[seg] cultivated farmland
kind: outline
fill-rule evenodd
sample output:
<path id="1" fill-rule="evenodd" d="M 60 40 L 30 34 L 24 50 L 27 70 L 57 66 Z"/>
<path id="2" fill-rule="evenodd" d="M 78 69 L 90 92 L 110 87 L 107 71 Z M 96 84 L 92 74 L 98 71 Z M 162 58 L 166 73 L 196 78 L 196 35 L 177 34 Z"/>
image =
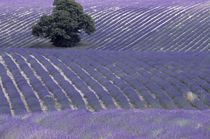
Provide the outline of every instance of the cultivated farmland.
<path id="1" fill-rule="evenodd" d="M 209 1 L 204 0 L 192 1 L 185 0 L 183 1 L 175 1 L 164 0 L 164 2 L 160 2 L 160 0 L 153 0 L 149 2 L 143 0 L 139 1 L 135 0 L 130 1 L 126 0 L 113 2 L 109 4 L 111 0 L 108 0 L 106 5 L 101 1 L 96 2 L 92 0 L 87 2 L 85 1 L 79 0 L 84 7 L 85 11 L 95 19 L 97 31 L 93 34 L 89 36 L 82 34 L 82 39 L 89 46 L 84 48 L 87 49 L 114 50 L 120 51 L 127 50 L 152 51 L 205 51 L 209 50 L 208 37 L 208 29 Z M 1 27 L 0 34 L 0 48 L 21 47 L 42 47 L 49 44 L 49 40 L 37 38 L 31 35 L 31 27 L 39 18 L 42 14 L 49 14 L 52 10 L 52 0 L 48 0 L 44 2 L 36 1 L 28 4 L 27 1 L 14 0 L 18 2 L 15 6 L 8 4 L 5 7 L 4 4 L 0 5 L 0 18 L 1 22 L 0 27 Z"/>
<path id="2" fill-rule="evenodd" d="M 1 98 L 5 101 L 2 101 L 5 106 L 4 111 L 11 114 L 17 114 L 21 112 L 62 110 L 67 108 L 74 109 L 86 109 L 90 111 L 98 111 L 103 109 L 116 108 L 138 108 L 143 109 L 147 108 L 170 109 L 208 109 L 210 105 L 210 78 L 209 80 L 210 57 L 208 52 L 184 52 L 186 53 L 170 52 L 166 53 L 162 52 L 137 52 L 129 51 L 123 52 L 91 50 L 53 50 L 47 49 L 40 51 L 40 49 L 16 49 L 5 50 L 1 52 L 0 63 L 0 67 L 1 73 L 0 77 L 1 81 Z M 7 93 L 8 97 L 4 97 Z"/>
<path id="3" fill-rule="evenodd" d="M 50 138 L 53 139 L 92 139 L 96 138 L 117 139 L 142 139 L 147 138 L 151 139 L 160 138 L 187 138 L 191 139 L 195 138 L 208 139 L 209 135 L 209 131 L 208 126 L 209 122 L 210 114 L 209 110 L 196 111 L 192 110 L 166 110 L 148 109 L 146 110 L 118 110 L 102 111 L 93 114 L 84 110 L 73 111 L 69 110 L 64 110 L 60 112 L 42 113 L 35 113 L 32 115 L 22 115 L 16 116 L 12 119 L 9 117 L 0 115 L 1 124 L 0 129 L 6 129 L 4 130 L 0 130 L 0 138 L 8 139 L 15 137 L 19 139 L 27 139 L 31 138 L 46 139 Z"/>
<path id="4" fill-rule="evenodd" d="M 209 20 L 209 0 L 104 0 L 77 0 L 84 8 L 85 12 L 92 16 L 96 25 L 96 32 L 91 35 L 81 34 L 82 41 L 77 47 L 61 49 L 55 48 L 48 39 L 40 39 L 31 35 L 31 26 L 38 21 L 41 15 L 50 14 L 53 8 L 53 0 L 0 0 L 0 139 L 6 139 L 14 137 L 21 139 L 38 138 L 46 139 L 51 138 L 77 139 L 96 138 L 120 139 L 163 138 L 199 138 L 206 139 L 210 138 L 209 126 L 210 90 L 210 75 Z"/>

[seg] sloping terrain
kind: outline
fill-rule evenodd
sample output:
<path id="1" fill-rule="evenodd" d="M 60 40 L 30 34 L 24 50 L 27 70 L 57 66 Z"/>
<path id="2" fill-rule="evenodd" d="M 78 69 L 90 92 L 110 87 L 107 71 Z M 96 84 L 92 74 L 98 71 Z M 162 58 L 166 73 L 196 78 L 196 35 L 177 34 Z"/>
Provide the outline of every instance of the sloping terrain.
<path id="1" fill-rule="evenodd" d="M 208 109 L 210 106 L 210 80 L 209 76 L 210 60 L 210 56 L 208 52 L 197 53 L 197 52 L 180 53 L 176 52 L 165 53 L 161 52 L 154 52 L 148 53 L 128 51 L 124 52 L 89 50 L 68 50 L 62 49 L 58 50 L 48 49 L 44 50 L 36 49 L 11 49 L 0 52 L 0 95 L 2 100 L 0 106 L 1 113 L 6 113 L 14 115 L 24 112 L 61 110 L 66 108 L 75 109 L 86 109 L 90 111 L 98 111 L 103 109 L 122 108 L 138 108 L 143 109 L 148 108 L 179 109 Z"/>
<path id="2" fill-rule="evenodd" d="M 209 119 L 210 97 L 210 53 L 208 29 L 209 23 L 209 0 L 75 0 L 81 3 L 87 13 L 93 17 L 96 23 L 97 31 L 91 35 L 81 34 L 82 41 L 77 47 L 66 49 L 55 48 L 47 39 L 37 38 L 31 35 L 31 26 L 39 20 L 40 16 L 51 13 L 53 0 L 0 0 L 0 139 L 32 139 L 36 138 L 45 139 L 92 139 L 96 138 L 117 139 L 173 138 L 210 139 L 210 123 Z"/>
<path id="3" fill-rule="evenodd" d="M 130 1 L 126 0 L 116 1 L 107 0 L 106 2 L 102 1 L 88 0 L 90 1 L 78 0 L 84 7 L 86 13 L 92 16 L 95 21 L 97 31 L 93 34 L 89 36 L 85 34 L 81 35 L 83 41 L 87 42 L 88 47 L 83 48 L 86 49 L 115 50 L 119 51 L 128 50 L 151 51 L 209 51 L 208 36 L 208 29 L 209 1 L 205 0 L 195 0 L 191 1 L 187 0 L 182 1 L 178 0 L 175 1 L 163 0 L 164 1 L 156 0 L 147 1 L 143 0 L 134 0 Z M 0 48 L 35 47 L 44 47 L 45 45 L 49 45 L 49 40 L 37 38 L 31 35 L 31 26 L 38 21 L 41 15 L 51 13 L 53 0 L 48 0 L 44 2 L 40 2 L 40 0 L 33 1 L 32 3 L 27 0 L 22 1 L 18 0 L 14 0 L 10 3 L 4 4 L 4 1 L 0 2 Z M 14 6 L 14 1 L 18 4 Z"/>

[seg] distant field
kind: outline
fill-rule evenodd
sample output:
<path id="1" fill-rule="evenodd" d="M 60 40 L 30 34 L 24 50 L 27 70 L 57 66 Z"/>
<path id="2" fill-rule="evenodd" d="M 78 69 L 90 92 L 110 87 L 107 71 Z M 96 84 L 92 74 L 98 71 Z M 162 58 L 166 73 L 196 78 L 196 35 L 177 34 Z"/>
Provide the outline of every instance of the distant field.
<path id="1" fill-rule="evenodd" d="M 93 17 L 96 23 L 97 32 L 89 36 L 83 34 L 81 35 L 83 42 L 88 42 L 86 49 L 114 50 L 121 51 L 128 50 L 151 51 L 185 51 L 183 52 L 192 51 L 209 51 L 208 35 L 209 3 L 207 0 L 195 0 L 191 1 L 187 0 L 178 0 L 174 1 L 164 0 L 165 1 L 155 0 L 148 1 L 142 0 L 139 1 L 135 0 L 130 1 L 126 0 L 116 1 L 107 0 L 107 2 L 90 0 L 88 1 L 78 0 L 84 7 L 86 12 Z M 41 15 L 50 13 L 52 9 L 52 0 L 42 1 L 38 0 L 31 2 L 15 0 L 17 4 L 4 2 L 4 0 L 0 2 L 0 48 L 38 47 L 44 47 L 45 45 L 49 45 L 49 40 L 37 38 L 31 35 L 31 26 L 38 21 Z"/>

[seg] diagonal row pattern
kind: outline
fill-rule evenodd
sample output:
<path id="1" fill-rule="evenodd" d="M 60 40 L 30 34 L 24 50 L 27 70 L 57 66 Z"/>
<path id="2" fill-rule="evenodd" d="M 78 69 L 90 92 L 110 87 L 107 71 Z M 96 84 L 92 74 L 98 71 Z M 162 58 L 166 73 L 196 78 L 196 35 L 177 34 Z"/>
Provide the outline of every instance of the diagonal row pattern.
<path id="1" fill-rule="evenodd" d="M 15 49 L 2 50 L 0 53 L 0 105 L 0 112 L 15 115 L 26 112 L 49 111 L 68 109 L 86 109 L 93 112 L 105 109 L 110 109 L 117 108 L 122 109 L 134 108 L 143 109 L 147 108 L 182 109 L 209 109 L 210 105 L 209 101 L 210 97 L 209 62 L 210 58 L 208 52 L 173 52 L 169 53 L 157 52 L 140 52 L 126 51 L 122 52 L 112 51 L 86 50 L 76 50 L 30 49 L 23 49 L 19 48 Z"/>
<path id="2" fill-rule="evenodd" d="M 78 0 L 84 7 L 86 13 L 92 16 L 95 21 L 97 31 L 91 35 L 84 34 L 84 31 L 81 35 L 83 41 L 89 45 L 85 49 L 113 50 L 122 51 L 128 50 L 151 51 L 162 51 L 166 52 L 171 51 L 183 52 L 194 51 L 209 51 L 208 34 L 209 6 L 209 2 L 206 0 L 186 1 L 188 0 L 182 1 L 178 0 L 174 1 L 165 0 L 160 2 L 159 0 L 152 0 L 149 2 L 144 0 L 140 1 L 134 0 L 128 2 L 127 0 L 111 2 L 113 4 L 105 4 L 106 2 L 90 0 L 88 1 Z M 18 4 L 12 7 L 10 3 L 0 6 L 0 48 L 25 47 L 43 47 L 52 46 L 48 39 L 43 39 L 37 38 L 31 35 L 31 26 L 38 21 L 41 15 L 48 14 L 52 11 L 52 0 L 47 0 L 45 4 L 37 0 L 33 3 L 29 4 L 24 7 L 23 8 L 24 2 L 16 1 Z M 17 6 L 21 4 L 22 2 L 22 6 Z"/>

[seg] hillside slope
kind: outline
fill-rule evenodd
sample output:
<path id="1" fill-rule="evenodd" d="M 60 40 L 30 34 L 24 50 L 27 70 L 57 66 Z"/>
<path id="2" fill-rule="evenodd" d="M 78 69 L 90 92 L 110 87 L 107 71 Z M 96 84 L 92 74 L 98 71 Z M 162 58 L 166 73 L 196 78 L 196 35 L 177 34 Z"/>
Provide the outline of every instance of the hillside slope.
<path id="1" fill-rule="evenodd" d="M 72 109 L 86 109 L 90 111 L 98 111 L 104 109 L 110 109 L 117 108 L 121 109 L 136 108 L 143 109 L 147 108 L 170 109 L 209 109 L 210 105 L 210 80 L 209 76 L 210 72 L 210 56 L 208 52 L 204 52 L 200 53 L 196 52 L 180 53 L 174 52 L 168 53 L 158 52 L 148 53 L 128 51 L 126 52 L 106 51 L 90 50 L 67 50 L 63 49 L 57 50 L 45 49 L 47 50 L 37 49 L 19 49 L 4 50 L 0 52 L 0 113 L 6 113 L 14 115 L 25 112 L 62 110 L 67 108 Z"/>
<path id="2" fill-rule="evenodd" d="M 85 34 L 81 35 L 83 42 L 85 42 L 88 47 L 83 47 L 85 49 L 115 50 L 119 51 L 128 50 L 151 51 L 183 51 L 185 52 L 190 51 L 209 51 L 208 36 L 208 29 L 209 1 L 205 0 L 177 0 L 173 1 L 167 0 L 139 0 L 141 1 L 134 0 L 130 1 L 126 0 L 116 1 L 107 0 L 103 1 L 90 0 L 86 1 L 82 0 L 78 0 L 84 7 L 86 12 L 93 17 L 96 23 L 97 32 L 89 36 Z M 52 4 L 53 0 L 42 1 L 38 0 L 33 1 L 29 0 L 19 1 L 21 0 L 12 0 L 9 2 L 3 1 L 0 2 L 0 48 L 36 47 L 45 47 L 45 45 L 50 46 L 49 40 L 37 38 L 31 35 L 31 26 L 37 22 L 41 15 L 48 14 L 52 11 Z"/>

